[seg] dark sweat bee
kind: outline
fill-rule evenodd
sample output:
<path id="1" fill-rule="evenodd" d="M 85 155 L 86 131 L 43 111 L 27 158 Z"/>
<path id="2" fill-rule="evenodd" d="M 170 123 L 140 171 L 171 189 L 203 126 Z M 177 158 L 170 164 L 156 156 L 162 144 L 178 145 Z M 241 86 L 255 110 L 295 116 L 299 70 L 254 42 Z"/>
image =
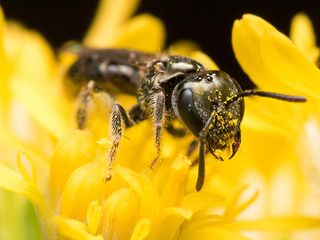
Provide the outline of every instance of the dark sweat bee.
<path id="1" fill-rule="evenodd" d="M 154 167 L 160 155 L 161 145 L 161 134 L 164 128 L 171 134 L 177 137 L 184 137 L 189 131 L 193 134 L 196 140 L 190 144 L 188 155 L 199 145 L 198 166 L 198 177 L 195 190 L 201 190 L 205 177 L 205 155 L 210 153 L 219 160 L 224 160 L 216 153 L 231 148 L 230 159 L 236 154 L 241 142 L 241 135 L 240 126 L 244 113 L 244 97 L 252 95 L 271 98 L 292 102 L 305 102 L 306 98 L 299 96 L 294 96 L 256 90 L 242 90 L 237 81 L 226 73 L 222 71 L 208 70 L 200 63 L 192 59 L 181 56 L 172 56 L 164 54 L 152 54 L 124 49 L 93 49 L 78 47 L 67 50 L 78 55 L 78 59 L 68 70 L 69 81 L 74 85 L 83 88 L 79 93 L 82 103 L 77 112 L 77 122 L 80 129 L 85 128 L 87 115 L 87 103 L 94 91 L 102 91 L 108 93 L 119 92 L 135 96 L 137 100 L 135 105 L 127 112 L 120 104 L 114 103 L 112 110 L 110 123 L 112 144 L 107 162 L 109 172 L 105 180 L 111 180 L 113 164 L 123 132 L 123 127 L 129 128 L 147 119 L 151 119 L 154 127 L 156 158 L 151 161 L 150 168 Z M 172 123 L 178 119 L 184 128 L 176 128 Z"/>

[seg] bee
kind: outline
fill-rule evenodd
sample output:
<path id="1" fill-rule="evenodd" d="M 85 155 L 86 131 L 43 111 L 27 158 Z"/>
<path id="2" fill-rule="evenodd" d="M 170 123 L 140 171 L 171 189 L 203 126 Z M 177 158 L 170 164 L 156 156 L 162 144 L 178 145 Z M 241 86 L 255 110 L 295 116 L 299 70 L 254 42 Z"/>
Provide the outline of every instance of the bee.
<path id="1" fill-rule="evenodd" d="M 161 133 L 165 129 L 174 136 L 182 137 L 189 133 L 193 134 L 195 138 L 188 150 L 188 156 L 199 144 L 198 167 L 198 176 L 195 190 L 200 191 L 204 183 L 205 177 L 205 156 L 209 153 L 219 160 L 224 160 L 217 152 L 231 149 L 230 159 L 236 154 L 241 142 L 241 133 L 240 126 L 244 113 L 244 97 L 253 96 L 267 97 L 290 102 L 305 102 L 307 98 L 300 96 L 294 96 L 257 90 L 242 90 L 237 81 L 225 72 L 216 70 L 209 70 L 196 60 L 182 56 L 169 55 L 161 53 L 154 54 L 126 49 L 94 49 L 77 46 L 66 50 L 78 55 L 78 59 L 71 66 L 67 73 L 69 81 L 74 85 L 82 89 L 79 93 L 82 103 L 77 112 L 77 124 L 80 129 L 85 128 L 87 116 L 87 104 L 90 95 L 96 91 L 101 91 L 110 94 L 125 93 L 136 97 L 136 104 L 127 112 L 118 102 L 113 104 L 110 120 L 110 131 L 112 143 L 107 160 L 108 171 L 104 180 L 110 180 L 112 176 L 113 163 L 115 159 L 118 147 L 123 134 L 123 128 L 129 128 L 147 119 L 151 119 L 154 129 L 156 157 L 150 163 L 150 168 L 154 167 L 161 154 Z M 176 128 L 172 123 L 178 120 L 183 127 Z"/>

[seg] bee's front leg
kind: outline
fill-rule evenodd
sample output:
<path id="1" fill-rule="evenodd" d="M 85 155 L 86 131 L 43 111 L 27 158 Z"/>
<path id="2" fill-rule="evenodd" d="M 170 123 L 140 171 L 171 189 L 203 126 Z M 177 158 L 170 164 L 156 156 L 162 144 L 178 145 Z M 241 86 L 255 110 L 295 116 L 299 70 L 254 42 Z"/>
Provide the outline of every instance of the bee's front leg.
<path id="1" fill-rule="evenodd" d="M 206 143 L 207 145 L 206 139 L 210 126 L 212 123 L 214 116 L 212 113 L 206 123 L 202 129 L 199 133 L 199 144 L 200 142 L 199 151 L 198 170 L 198 176 L 196 184 L 196 190 L 199 191 L 201 190 L 204 183 L 205 177 L 205 163 L 206 147 Z"/>

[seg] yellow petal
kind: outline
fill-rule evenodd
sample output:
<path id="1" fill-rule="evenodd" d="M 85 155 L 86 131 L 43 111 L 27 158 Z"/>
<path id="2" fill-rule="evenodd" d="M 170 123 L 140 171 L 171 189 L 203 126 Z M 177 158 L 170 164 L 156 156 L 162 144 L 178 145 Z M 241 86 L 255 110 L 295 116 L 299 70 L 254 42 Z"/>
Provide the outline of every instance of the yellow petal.
<path id="1" fill-rule="evenodd" d="M 262 57 L 269 71 L 276 76 L 280 80 L 276 84 L 280 84 L 280 82 L 294 89 L 298 92 L 303 92 L 312 96 L 319 100 L 320 98 L 320 72 L 318 68 L 308 60 L 304 56 L 294 45 L 287 37 L 277 32 L 266 32 L 261 40 L 261 51 Z"/>
<path id="2" fill-rule="evenodd" d="M 115 239 L 124 240 L 129 239 L 132 233 L 138 217 L 138 210 L 139 204 L 138 200 L 132 190 L 127 188 L 121 188 L 110 195 L 105 204 L 104 209 L 104 214 L 102 222 L 103 229 L 102 230 L 104 234 L 105 239 Z"/>
<path id="3" fill-rule="evenodd" d="M 0 53 L 1 59 L 3 59 L 5 54 L 4 43 L 4 39 L 5 23 L 6 25 L 5 21 L 5 17 L 2 9 L 0 6 Z"/>
<path id="4" fill-rule="evenodd" d="M 150 221 L 148 218 L 141 218 L 136 225 L 130 238 L 130 240 L 144 240 L 148 235 L 150 231 L 151 226 L 151 222 Z"/>
<path id="5" fill-rule="evenodd" d="M 256 16 L 247 14 L 243 16 L 243 20 L 237 20 L 234 24 L 232 32 L 232 42 L 235 54 L 243 69 L 258 86 L 263 89 L 271 89 L 275 91 L 286 93 L 300 94 L 304 93 L 319 98 L 318 90 L 320 83 L 320 72 L 311 62 L 306 59 L 300 51 L 296 48 L 292 42 L 268 23 L 262 19 Z"/>
<path id="6" fill-rule="evenodd" d="M 207 69 L 214 70 L 219 70 L 219 68 L 211 58 L 204 53 L 200 51 L 195 51 L 191 53 L 190 57 L 198 61 L 204 65 Z"/>
<path id="7" fill-rule="evenodd" d="M 274 28 L 269 24 L 260 18 L 252 15 L 247 14 L 240 20 L 235 20 L 232 30 L 232 44 L 235 55 L 237 59 L 241 66 L 253 81 L 260 81 L 256 83 L 259 87 L 260 82 L 267 84 L 269 80 L 273 77 L 266 69 L 260 55 L 260 39 L 262 34 L 267 30 L 273 30 Z"/>
<path id="8" fill-rule="evenodd" d="M 35 189 L 34 185 L 29 182 L 20 175 L 14 171 L 0 164 L 0 187 L 1 187 L 10 191 L 23 195 L 29 199 L 35 204 L 43 205 L 42 204 L 41 196 L 40 196 L 38 191 Z"/>
<path id="9" fill-rule="evenodd" d="M 142 217 L 147 217 L 152 220 L 157 217 L 160 207 L 160 198 L 156 188 L 152 186 L 148 176 L 145 176 L 141 174 L 138 174 L 130 169 L 121 167 L 118 167 L 114 170 L 125 180 L 128 185 L 134 192 L 138 198 L 140 202 L 139 215 Z"/>
<path id="10" fill-rule="evenodd" d="M 186 210 L 179 208 L 174 207 L 170 207 L 164 209 L 159 218 L 159 221 L 155 227 L 156 230 L 150 234 L 150 238 L 153 239 L 175 239 L 175 238 L 179 233 L 181 224 L 186 220 L 190 219 L 192 215 L 192 211 Z"/>
<path id="11" fill-rule="evenodd" d="M 124 48 L 141 50 L 151 52 L 158 52 L 162 49 L 164 42 L 165 38 L 165 32 L 164 27 L 161 20 L 149 14 L 142 14 L 131 19 L 119 29 L 119 33 L 112 43 L 110 43 L 110 47 L 117 47 Z"/>
<path id="12" fill-rule="evenodd" d="M 11 82 L 11 86 L 17 98 L 26 108 L 42 125 L 42 126 L 50 131 L 56 136 L 60 136 L 66 133 L 68 129 L 68 119 L 70 108 L 69 101 L 63 98 L 60 82 L 57 78 L 57 68 L 53 52 L 45 39 L 37 33 L 25 30 L 17 24 L 12 23 L 8 29 L 8 35 L 15 40 L 8 45 L 8 51 L 11 51 L 11 57 L 10 61 L 14 62 L 14 67 Z"/>
<path id="13" fill-rule="evenodd" d="M 59 216 L 55 218 L 55 222 L 59 236 L 61 236 L 67 239 L 74 240 L 103 240 L 103 238 L 101 235 L 95 236 L 89 233 L 86 225 L 83 223 L 76 220 L 75 220 Z"/>
<path id="14" fill-rule="evenodd" d="M 204 65 L 207 69 L 213 70 L 217 70 L 219 69 L 215 62 L 207 55 L 201 51 L 199 50 L 199 46 L 195 43 L 187 40 L 183 40 L 170 45 L 170 46 L 167 52 L 172 55 L 180 55 L 189 57 L 194 59 L 198 61 Z"/>
<path id="15" fill-rule="evenodd" d="M 270 232 L 271 231 L 286 232 L 290 231 L 291 232 L 297 231 L 305 229 L 312 229 L 320 227 L 320 218 L 314 218 L 306 216 L 283 216 L 281 217 L 270 217 L 262 219 L 250 221 L 238 221 L 233 223 L 232 227 L 236 229 L 247 230 L 255 230 L 266 231 Z"/>
<path id="16" fill-rule="evenodd" d="M 51 161 L 50 174 L 50 178 L 49 182 L 50 184 L 53 201 L 56 199 L 61 192 L 67 180 L 73 171 L 78 167 L 87 163 L 92 160 L 94 155 L 95 149 L 94 150 L 95 145 L 91 134 L 87 131 L 76 131 L 71 133 L 67 136 L 61 139 L 57 144 L 54 151 Z"/>
<path id="17" fill-rule="evenodd" d="M 184 197 L 183 200 L 180 205 L 182 208 L 191 210 L 194 212 L 198 211 L 202 209 L 207 208 L 211 206 L 215 206 L 220 207 L 224 206 L 225 202 L 225 199 L 221 196 L 213 193 L 207 192 L 205 192 L 201 191 L 203 192 L 198 192 L 189 194 Z"/>
<path id="18" fill-rule="evenodd" d="M 174 43 L 170 45 L 167 51 L 169 54 L 174 55 L 190 56 L 191 53 L 199 50 L 199 46 L 194 42 L 187 40 L 181 40 L 179 41 Z"/>
<path id="19" fill-rule="evenodd" d="M 239 203 L 240 198 L 244 191 L 248 186 L 243 186 L 229 201 L 227 204 L 224 215 L 228 217 L 234 218 L 236 217 L 243 211 L 248 207 L 256 200 L 258 196 L 258 192 L 256 191 L 249 197 L 248 198 L 248 199 L 241 203 Z"/>
<path id="20" fill-rule="evenodd" d="M 303 13 L 298 13 L 300 14 L 296 14 L 292 20 L 291 24 L 290 33 L 290 38 L 295 44 L 305 55 L 308 59 L 309 58 L 314 64 L 319 56 L 319 50 L 316 46 L 316 36 L 311 22 L 307 15 Z"/>
<path id="21" fill-rule="evenodd" d="M 37 184 L 38 180 L 38 176 L 36 167 L 27 155 L 20 152 L 19 151 L 17 158 L 18 169 L 26 181 L 27 181 L 31 184 L 33 184 L 35 188 L 38 188 Z"/>
<path id="22" fill-rule="evenodd" d="M 235 20 L 232 31 L 232 44 L 235 55 L 237 59 L 241 66 L 258 87 L 264 90 L 271 90 L 277 92 L 284 92 L 288 91 L 288 86 L 281 84 L 283 82 L 277 82 L 278 78 L 271 73 L 267 68 L 263 59 L 261 55 L 261 40 L 266 32 L 276 32 L 277 30 L 271 25 L 262 19 L 256 16 L 248 14 L 245 14 L 241 20 Z"/>
<path id="23" fill-rule="evenodd" d="M 265 132 L 272 132 L 275 134 L 280 134 L 286 136 L 292 135 L 295 132 L 300 129 L 298 125 L 299 121 L 303 123 L 303 115 L 301 114 L 301 110 L 307 110 L 307 104 L 294 104 L 286 102 L 277 101 L 270 99 L 266 99 L 255 97 L 245 99 L 245 115 L 242 124 L 242 128 L 254 129 Z M 288 116 L 294 117 L 297 121 L 288 121 Z M 272 109 L 272 112 L 269 110 Z"/>
<path id="24" fill-rule="evenodd" d="M 39 90 L 35 89 L 32 84 L 30 85 L 25 85 L 21 82 L 19 82 L 18 78 L 12 78 L 12 86 L 15 93 L 19 101 L 24 104 L 28 111 L 41 123 L 43 127 L 50 131 L 55 137 L 61 137 L 67 133 L 68 129 L 67 121 L 59 111 L 59 107 L 53 107 L 58 103 L 52 98 L 48 97 L 48 93 L 44 91 L 39 93 L 41 87 L 38 84 Z"/>
<path id="25" fill-rule="evenodd" d="M 144 121 L 133 128 L 127 129 L 124 134 L 125 136 L 122 140 L 120 144 L 115 165 L 119 164 L 125 167 L 139 172 L 146 169 L 151 160 L 149 159 L 155 156 L 154 139 L 153 130 L 150 121 Z M 133 160 L 132 156 L 135 156 L 135 160 Z"/>
<path id="26" fill-rule="evenodd" d="M 101 221 L 102 213 L 102 207 L 99 201 L 93 200 L 95 201 L 90 202 L 90 203 L 87 210 L 87 220 L 88 230 L 91 234 L 95 235 L 96 234 Z"/>
<path id="27" fill-rule="evenodd" d="M 42 171 L 37 173 L 43 177 L 44 177 L 48 175 L 49 163 L 48 165 L 49 160 L 47 156 L 42 153 L 37 149 L 25 142 L 15 136 L 9 131 L 6 131 L 9 129 L 2 130 L 2 131 L 0 135 L 0 143 L 6 150 L 13 151 L 19 150 L 19 152 L 25 154 L 30 157 L 34 166 L 37 166 L 34 168 L 41 169 L 41 170 Z M 2 149 L 2 157 L 5 157 L 5 153 Z M 10 162 L 13 163 L 12 159 Z"/>
<path id="28" fill-rule="evenodd" d="M 261 116 L 259 116 L 255 114 L 251 114 L 252 111 L 251 110 L 249 114 L 248 112 L 250 111 L 246 111 L 246 115 L 242 122 L 242 131 L 246 131 L 243 129 L 249 129 L 253 131 L 257 131 L 261 130 L 265 132 L 272 132 L 276 134 L 286 134 L 286 133 L 283 128 L 282 128 L 278 125 L 273 123 L 267 119 L 265 119 Z M 246 106 L 248 110 L 250 108 Z"/>
<path id="29" fill-rule="evenodd" d="M 84 44 L 91 47 L 105 47 L 114 42 L 114 38 L 118 33 L 119 29 L 123 22 L 129 18 L 135 10 L 138 5 L 140 1 L 138 0 L 101 0 L 96 14 L 92 24 L 84 40 Z"/>
<path id="30" fill-rule="evenodd" d="M 183 157 L 178 157 L 172 165 L 170 171 L 171 169 L 170 174 L 167 180 L 161 196 L 161 201 L 162 207 L 173 206 L 178 206 L 180 203 L 185 193 L 188 179 L 188 175 L 189 171 L 190 163 L 187 158 Z"/>
<path id="31" fill-rule="evenodd" d="M 61 195 L 61 201 L 60 212 L 62 216 L 64 216 L 85 221 L 87 212 L 87 208 L 91 202 L 95 200 L 102 201 L 106 195 L 110 192 L 119 187 L 119 180 L 116 175 L 112 177 L 114 178 L 110 181 L 105 183 L 103 180 L 104 173 L 103 168 L 100 164 L 96 163 L 89 163 L 76 169 L 69 178 L 65 185 L 65 186 Z"/>
<path id="32" fill-rule="evenodd" d="M 296 140 L 296 136 L 289 133 L 281 133 L 273 131 L 272 129 L 264 131 L 258 131 L 253 128 L 249 128 L 245 125 L 242 129 L 243 137 L 244 135 L 242 145 L 237 156 L 236 163 L 234 163 L 229 167 L 234 170 L 234 176 L 238 176 L 237 179 L 242 179 L 254 172 L 259 175 L 252 178 L 257 178 L 257 186 L 260 186 L 260 181 L 265 181 L 259 178 L 267 178 L 268 180 L 272 177 L 283 162 L 290 161 L 294 165 L 297 160 L 296 153 L 292 150 L 295 143 L 290 141 Z M 257 148 L 257 140 L 259 140 L 259 145 Z M 247 182 L 252 180 L 248 179 Z M 242 167 L 242 170 L 238 169 Z"/>
<path id="33" fill-rule="evenodd" d="M 181 233 L 178 239 L 185 240 L 192 240 L 196 239 L 207 240 L 215 239 L 224 240 L 248 240 L 250 239 L 242 235 L 238 232 L 230 229 L 231 228 L 220 226 L 221 225 L 215 226 L 210 225 L 212 226 L 210 226 L 205 227 L 192 229 L 192 231 L 182 229 Z"/>
<path id="34" fill-rule="evenodd" d="M 142 183 L 143 181 L 140 175 L 130 169 L 121 167 L 120 166 L 115 169 L 115 172 L 119 174 L 127 183 L 133 191 L 140 195 L 142 191 Z"/>
<path id="35" fill-rule="evenodd" d="M 1 84 L 0 93 L 0 107 L 2 107 L 2 111 L 7 105 L 10 97 L 9 82 L 9 75 L 11 71 L 11 65 L 9 64 L 5 48 L 5 20 L 3 12 L 1 6 L 0 9 L 0 65 L 1 69 L 0 74 L 0 80 Z"/>

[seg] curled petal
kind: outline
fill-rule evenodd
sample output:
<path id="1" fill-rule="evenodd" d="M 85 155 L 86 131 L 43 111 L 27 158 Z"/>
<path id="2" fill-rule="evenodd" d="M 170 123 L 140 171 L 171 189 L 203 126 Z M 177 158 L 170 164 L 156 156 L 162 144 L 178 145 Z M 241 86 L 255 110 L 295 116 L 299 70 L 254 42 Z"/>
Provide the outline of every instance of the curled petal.
<path id="1" fill-rule="evenodd" d="M 104 198 L 106 196 L 121 184 L 117 176 L 113 176 L 112 180 L 106 183 L 103 181 L 104 173 L 103 168 L 101 164 L 95 163 L 88 163 L 76 169 L 71 175 L 66 183 L 61 195 L 60 214 L 64 216 L 80 220 L 85 221 L 87 212 L 87 208 L 91 202 L 95 200 L 102 201 Z"/>
<path id="2" fill-rule="evenodd" d="M 42 196 L 39 195 L 38 189 L 35 188 L 34 184 L 27 180 L 17 173 L 9 168 L 4 166 L 0 164 L 0 187 L 1 187 L 10 191 L 23 195 L 33 202 L 33 203 L 37 205 L 42 206 L 43 204 Z"/>

